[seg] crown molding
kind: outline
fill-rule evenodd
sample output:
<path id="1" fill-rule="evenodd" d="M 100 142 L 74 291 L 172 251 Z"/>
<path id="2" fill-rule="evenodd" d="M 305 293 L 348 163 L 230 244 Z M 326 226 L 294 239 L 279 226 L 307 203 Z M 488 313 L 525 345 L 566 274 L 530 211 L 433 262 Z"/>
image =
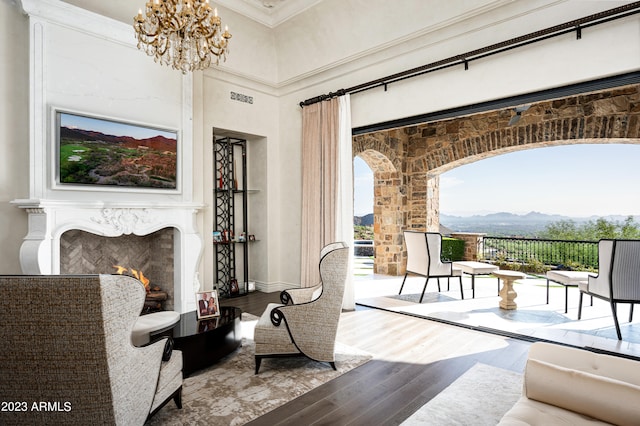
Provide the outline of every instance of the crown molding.
<path id="1" fill-rule="evenodd" d="M 271 8 L 266 7 L 262 5 L 263 2 L 259 0 L 216 0 L 216 3 L 228 9 L 243 15 L 253 20 L 270 28 L 274 28 L 293 17 L 321 2 L 323 0 L 289 0 Z"/>
<path id="2" fill-rule="evenodd" d="M 37 18 L 41 20 L 59 25 L 123 44 L 134 47 L 136 46 L 133 27 L 121 22 L 58 0 L 17 0 L 24 13 L 31 17 Z"/>

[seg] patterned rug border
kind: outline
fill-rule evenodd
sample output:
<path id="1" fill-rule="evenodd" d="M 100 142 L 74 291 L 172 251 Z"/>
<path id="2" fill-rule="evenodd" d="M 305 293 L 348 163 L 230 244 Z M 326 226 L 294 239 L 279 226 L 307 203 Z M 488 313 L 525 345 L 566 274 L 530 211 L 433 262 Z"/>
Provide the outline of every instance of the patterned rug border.
<path id="1" fill-rule="evenodd" d="M 371 354 L 336 342 L 336 372 L 328 364 L 313 361 L 305 357 L 264 359 L 259 375 L 254 375 L 254 341 L 244 336 L 242 346 L 235 352 L 210 367 L 183 380 L 183 409 L 178 410 L 172 400 L 146 424 L 151 425 L 172 425 L 195 424 L 220 425 L 242 425 L 254 419 L 367 362 L 372 358 Z M 250 314 L 243 314 L 241 326 L 251 328 L 258 318 Z M 251 335 L 243 330 L 243 335 Z"/>

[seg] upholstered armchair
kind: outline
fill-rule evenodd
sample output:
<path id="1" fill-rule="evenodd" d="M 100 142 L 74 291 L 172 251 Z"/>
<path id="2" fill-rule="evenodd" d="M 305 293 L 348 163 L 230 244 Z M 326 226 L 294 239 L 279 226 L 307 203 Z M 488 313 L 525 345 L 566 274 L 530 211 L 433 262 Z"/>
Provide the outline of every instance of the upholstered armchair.
<path id="1" fill-rule="evenodd" d="M 0 401 L 24 403 L 22 412 L 0 412 L 0 424 L 94 424 L 141 425 L 156 411 L 172 398 L 181 408 L 182 370 L 182 353 L 172 350 L 166 338 L 143 347 L 135 347 L 131 340 L 132 329 L 143 307 L 146 291 L 139 281 L 125 275 L 84 275 L 70 276 L 58 275 L 54 276 L 0 276 Z"/>
<path id="2" fill-rule="evenodd" d="M 604 239 L 599 241 L 598 248 L 598 259 L 599 267 L 597 276 L 589 276 L 587 282 L 578 283 L 580 292 L 578 318 L 581 319 L 583 296 L 585 294 L 608 301 L 610 303 L 618 339 L 622 341 L 622 337 L 617 314 L 617 303 L 630 303 L 629 323 L 633 318 L 633 308 L 635 303 L 640 303 L 640 240 L 620 240 Z"/>
<path id="3" fill-rule="evenodd" d="M 256 325 L 254 334 L 255 346 L 255 372 L 257 375 L 263 358 L 287 356 L 306 356 L 314 361 L 327 362 L 336 370 L 334 353 L 337 330 L 342 307 L 342 302 L 348 269 L 349 247 L 343 243 L 338 243 L 324 251 L 320 261 L 320 274 L 322 283 L 318 297 L 309 301 L 287 306 L 270 303 Z"/>
<path id="4" fill-rule="evenodd" d="M 442 241 L 442 237 L 440 233 L 409 231 L 403 231 L 407 253 L 407 263 L 406 272 L 400 288 L 399 294 L 401 294 L 408 275 L 411 274 L 422 276 L 426 278 L 420 300 L 421 304 L 430 278 L 450 278 L 455 276 L 459 278 L 461 298 L 464 299 L 462 283 L 462 270 L 454 268 L 451 262 L 441 262 Z M 439 280 L 438 282 L 438 289 L 440 290 Z"/>
<path id="5" fill-rule="evenodd" d="M 322 282 L 310 287 L 289 289 L 281 292 L 280 297 L 281 302 L 285 305 L 292 304 L 297 304 L 309 302 L 316 299 L 322 293 Z M 320 256 L 320 260 L 326 254 L 334 249 L 344 247 L 344 243 L 340 242 L 335 242 L 326 245 L 321 249 Z"/>

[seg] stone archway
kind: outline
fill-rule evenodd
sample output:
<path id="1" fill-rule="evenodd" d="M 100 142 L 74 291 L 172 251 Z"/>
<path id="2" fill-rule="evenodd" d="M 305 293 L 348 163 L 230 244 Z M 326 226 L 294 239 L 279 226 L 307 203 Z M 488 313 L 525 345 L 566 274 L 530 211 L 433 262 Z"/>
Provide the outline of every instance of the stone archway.
<path id="1" fill-rule="evenodd" d="M 403 251 L 401 232 L 403 228 L 437 231 L 439 222 L 439 174 L 458 166 L 505 153 L 540 147 L 584 143 L 640 143 L 640 84 L 626 86 L 552 100 L 533 103 L 515 125 L 508 125 L 514 113 L 514 108 L 508 108 L 394 129 L 358 135 L 353 138 L 354 156 L 369 149 L 379 152 L 389 159 L 397 172 L 396 180 L 399 198 L 392 202 L 397 209 L 393 217 L 402 219 L 397 222 L 399 229 L 388 242 L 384 252 L 395 254 L 392 259 L 401 259 L 400 265 L 394 262 L 388 267 L 381 263 L 386 259 L 380 259 L 377 269 L 392 276 L 404 274 L 407 254 Z M 393 211 L 390 204 L 387 211 Z"/>
<path id="2" fill-rule="evenodd" d="M 392 150 L 387 137 L 382 143 L 378 138 L 368 138 L 353 146 L 353 155 L 362 158 L 372 171 L 374 176 L 374 244 L 375 250 L 374 273 L 389 275 L 399 275 L 406 262 L 403 257 L 402 240 L 402 232 L 406 221 L 405 214 L 401 206 L 406 205 L 406 192 L 397 151 Z"/>

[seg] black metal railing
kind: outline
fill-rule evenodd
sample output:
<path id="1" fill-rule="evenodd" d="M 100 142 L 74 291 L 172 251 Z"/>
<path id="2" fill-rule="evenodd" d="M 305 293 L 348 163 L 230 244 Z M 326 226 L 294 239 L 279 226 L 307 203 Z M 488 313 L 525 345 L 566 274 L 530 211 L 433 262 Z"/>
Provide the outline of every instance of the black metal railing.
<path id="1" fill-rule="evenodd" d="M 579 241 L 497 237 L 484 237 L 482 241 L 481 252 L 484 260 L 495 262 L 504 262 L 528 264 L 538 263 L 539 264 L 565 267 L 576 270 L 598 269 L 598 241 Z"/>
<path id="2" fill-rule="evenodd" d="M 357 256 L 367 256 L 367 257 L 375 255 L 374 242 L 373 240 L 354 240 L 354 255 Z"/>

